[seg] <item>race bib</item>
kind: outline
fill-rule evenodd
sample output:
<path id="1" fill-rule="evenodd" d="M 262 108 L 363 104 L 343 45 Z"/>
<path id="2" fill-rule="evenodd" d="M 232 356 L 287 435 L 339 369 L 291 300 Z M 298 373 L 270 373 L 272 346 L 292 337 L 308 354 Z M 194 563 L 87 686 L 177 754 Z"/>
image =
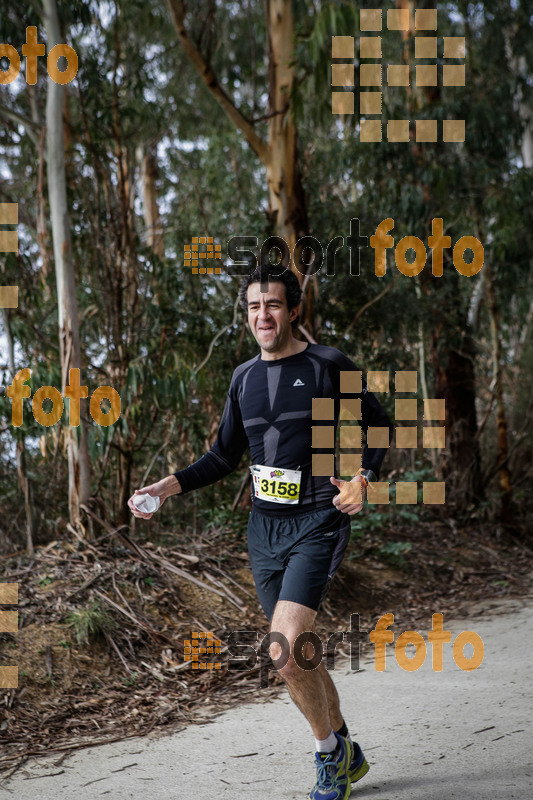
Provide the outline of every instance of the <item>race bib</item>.
<path id="1" fill-rule="evenodd" d="M 257 497 L 267 501 L 287 504 L 297 504 L 299 500 L 301 477 L 301 471 L 275 468 L 256 464 L 250 467 L 250 471 L 252 475 L 254 495 Z"/>

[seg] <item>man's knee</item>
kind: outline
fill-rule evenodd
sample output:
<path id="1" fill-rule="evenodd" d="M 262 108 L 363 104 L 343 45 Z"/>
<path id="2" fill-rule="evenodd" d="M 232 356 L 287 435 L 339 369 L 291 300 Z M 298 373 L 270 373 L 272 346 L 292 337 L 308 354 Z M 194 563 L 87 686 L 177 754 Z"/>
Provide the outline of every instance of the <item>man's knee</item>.
<path id="1" fill-rule="evenodd" d="M 278 631 L 277 634 L 282 642 L 275 640 L 270 643 L 270 654 L 275 667 L 283 678 L 288 681 L 302 679 L 310 670 L 316 670 L 322 659 L 322 648 L 320 640 L 315 631 L 303 631 L 296 633 Z"/>

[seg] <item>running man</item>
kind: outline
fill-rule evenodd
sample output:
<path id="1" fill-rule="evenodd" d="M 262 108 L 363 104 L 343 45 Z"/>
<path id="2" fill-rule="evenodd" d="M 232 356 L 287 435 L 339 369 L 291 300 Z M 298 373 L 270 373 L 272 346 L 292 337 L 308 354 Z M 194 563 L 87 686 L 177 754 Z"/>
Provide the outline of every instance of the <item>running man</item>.
<path id="1" fill-rule="evenodd" d="M 343 557 L 350 535 L 350 516 L 362 510 L 366 486 L 378 477 L 386 449 L 364 448 L 361 471 L 350 482 L 312 475 L 312 398 L 334 398 L 335 426 L 339 417 L 340 372 L 359 371 L 353 362 L 335 348 L 299 341 L 292 334 L 298 323 L 301 299 L 300 283 L 292 271 L 268 264 L 257 268 L 243 280 L 240 290 L 241 305 L 247 310 L 249 326 L 260 348 L 260 353 L 234 370 L 216 440 L 211 449 L 192 465 L 138 491 L 127 501 L 135 517 L 150 519 L 152 515 L 137 510 L 131 501 L 136 493 L 158 495 L 162 504 L 170 495 L 185 493 L 213 483 L 235 471 L 247 447 L 251 450 L 252 504 L 248 526 L 248 550 L 258 598 L 273 631 L 282 633 L 290 645 L 291 655 L 279 670 L 295 703 L 309 721 L 316 740 L 316 784 L 308 796 L 312 800 L 347 800 L 351 783 L 360 779 L 370 769 L 358 743 L 353 742 L 341 712 L 336 688 L 323 663 L 310 670 L 302 670 L 293 659 L 293 643 L 300 633 L 314 630 L 315 617 Z M 387 415 L 364 381 L 358 394 L 341 395 L 361 401 L 361 427 L 391 427 Z M 274 660 L 281 656 L 281 646 L 273 641 L 269 651 Z M 312 646 L 307 642 L 303 651 L 312 657 Z"/>

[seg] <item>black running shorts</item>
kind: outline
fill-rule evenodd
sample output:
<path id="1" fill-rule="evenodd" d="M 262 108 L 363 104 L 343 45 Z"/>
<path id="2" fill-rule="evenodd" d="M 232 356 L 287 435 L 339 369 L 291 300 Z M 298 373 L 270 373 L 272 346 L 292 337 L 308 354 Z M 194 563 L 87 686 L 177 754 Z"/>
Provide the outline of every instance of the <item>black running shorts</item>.
<path id="1" fill-rule="evenodd" d="M 317 611 L 325 596 L 332 578 L 342 561 L 350 535 L 350 518 L 332 505 L 307 514 L 290 517 L 271 516 L 252 509 L 248 524 L 248 547 L 251 565 L 259 601 L 267 617 L 271 621 L 277 600 L 294 601 Z"/>

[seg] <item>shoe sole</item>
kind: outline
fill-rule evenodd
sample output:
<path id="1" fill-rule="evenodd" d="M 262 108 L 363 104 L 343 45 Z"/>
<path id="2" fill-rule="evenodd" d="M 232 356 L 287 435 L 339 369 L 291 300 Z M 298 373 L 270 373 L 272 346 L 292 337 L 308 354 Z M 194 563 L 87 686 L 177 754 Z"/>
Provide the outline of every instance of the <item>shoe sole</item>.
<path id="1" fill-rule="evenodd" d="M 348 771 L 348 776 L 351 783 L 356 782 L 366 775 L 369 770 L 369 765 L 365 758 L 360 766 L 356 770 L 352 771 Z"/>

